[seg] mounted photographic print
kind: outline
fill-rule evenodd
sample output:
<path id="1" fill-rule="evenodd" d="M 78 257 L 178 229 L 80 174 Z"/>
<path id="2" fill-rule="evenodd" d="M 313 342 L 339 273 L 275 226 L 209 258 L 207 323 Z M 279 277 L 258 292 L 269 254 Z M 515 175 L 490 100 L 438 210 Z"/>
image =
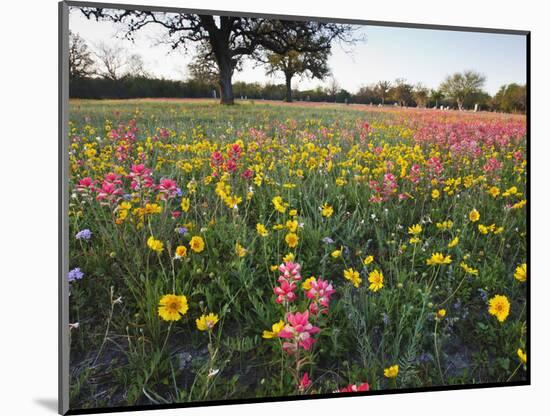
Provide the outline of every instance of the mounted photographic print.
<path id="1" fill-rule="evenodd" d="M 60 10 L 60 414 L 70 414 L 321 398 L 398 393 L 529 384 L 529 31 L 456 27 L 78 2 L 61 2 Z"/>

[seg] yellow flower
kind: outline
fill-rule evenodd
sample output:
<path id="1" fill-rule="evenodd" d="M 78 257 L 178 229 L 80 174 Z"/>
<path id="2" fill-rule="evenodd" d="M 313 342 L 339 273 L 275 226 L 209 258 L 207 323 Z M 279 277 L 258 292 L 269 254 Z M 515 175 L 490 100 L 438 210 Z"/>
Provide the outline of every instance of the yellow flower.
<path id="1" fill-rule="evenodd" d="M 436 223 L 436 227 L 440 230 L 447 230 L 451 229 L 453 225 L 453 221 L 449 220 L 447 220 L 445 221 Z"/>
<path id="2" fill-rule="evenodd" d="M 419 235 L 422 231 L 422 227 L 418 224 L 415 224 L 415 225 L 408 227 L 408 233 L 414 236 L 415 236 Z"/>
<path id="3" fill-rule="evenodd" d="M 121 210 L 130 210 L 132 206 L 131 203 L 124 201 L 125 202 L 121 202 L 118 207 Z"/>
<path id="4" fill-rule="evenodd" d="M 260 223 L 256 224 L 256 230 L 258 234 L 262 237 L 264 237 L 268 236 L 269 233 L 264 225 Z"/>
<path id="5" fill-rule="evenodd" d="M 526 364 L 527 362 L 527 354 L 520 348 L 518 348 L 517 353 L 518 356 L 522 363 Z"/>
<path id="6" fill-rule="evenodd" d="M 181 245 L 176 247 L 175 256 L 176 259 L 180 259 L 181 258 L 186 257 L 187 253 L 187 249 L 185 246 Z"/>
<path id="7" fill-rule="evenodd" d="M 494 186 L 488 190 L 488 194 L 495 198 L 500 194 L 500 189 L 498 187 Z"/>
<path id="8" fill-rule="evenodd" d="M 296 209 L 292 209 L 289 211 L 289 215 L 293 217 L 298 215 L 298 213 Z"/>
<path id="9" fill-rule="evenodd" d="M 296 231 L 298 227 L 298 221 L 294 220 L 289 220 L 287 221 L 286 222 L 286 226 L 289 230 L 289 231 L 293 233 L 296 232 Z"/>
<path id="10" fill-rule="evenodd" d="M 520 282 L 525 282 L 527 279 L 527 267 L 526 263 L 523 263 L 516 268 L 514 274 L 514 278 Z"/>
<path id="11" fill-rule="evenodd" d="M 298 244 L 299 238 L 297 234 L 290 232 L 292 233 L 288 233 L 285 237 L 285 241 L 290 248 L 293 248 L 297 246 Z"/>
<path id="12" fill-rule="evenodd" d="M 384 369 L 384 376 L 387 378 L 396 378 L 398 375 L 399 370 L 399 366 L 397 365 L 393 365 L 388 368 Z"/>
<path id="13" fill-rule="evenodd" d="M 514 204 L 511 208 L 514 209 L 519 209 L 526 205 L 526 200 L 520 200 L 520 201 Z"/>
<path id="14" fill-rule="evenodd" d="M 452 261 L 451 256 L 448 255 L 446 256 L 441 253 L 437 252 L 436 253 L 432 253 L 432 254 L 431 258 L 427 260 L 427 265 L 434 266 L 432 265 L 450 264 Z"/>
<path id="15" fill-rule="evenodd" d="M 480 215 L 478 211 L 475 208 L 471 210 L 469 214 L 469 218 L 471 222 L 476 222 L 480 219 Z"/>
<path id="16" fill-rule="evenodd" d="M 341 186 L 345 185 L 348 182 L 343 178 L 340 177 L 336 179 L 336 182 L 335 180 L 336 185 Z"/>
<path id="17" fill-rule="evenodd" d="M 157 214 L 162 212 L 162 209 L 160 205 L 156 204 L 147 203 L 145 206 L 145 213 L 148 214 Z"/>
<path id="18" fill-rule="evenodd" d="M 184 295 L 167 294 L 162 297 L 159 302 L 158 313 L 161 318 L 166 321 L 177 321 L 181 319 L 181 316 L 186 314 L 188 310 L 188 306 L 187 299 Z"/>
<path id="19" fill-rule="evenodd" d="M 321 210 L 322 216 L 326 217 L 330 217 L 332 216 L 334 211 L 332 206 L 331 206 L 326 203 L 321 207 Z"/>
<path id="20" fill-rule="evenodd" d="M 510 309 L 510 305 L 509 301 L 507 297 L 503 295 L 496 295 L 489 300 L 489 306 L 488 310 L 489 314 L 496 316 L 499 322 L 504 322 L 508 316 Z"/>
<path id="21" fill-rule="evenodd" d="M 477 276 L 478 274 L 478 270 L 471 267 L 467 264 L 461 261 L 460 266 L 467 274 L 469 274 Z"/>
<path id="22" fill-rule="evenodd" d="M 316 280 L 314 276 L 311 276 L 302 283 L 302 289 L 307 290 L 311 289 L 311 283 Z"/>
<path id="23" fill-rule="evenodd" d="M 436 314 L 438 318 L 442 319 L 443 318 L 446 316 L 446 310 L 442 308 L 443 309 L 439 309 Z"/>
<path id="24" fill-rule="evenodd" d="M 211 330 L 219 320 L 218 315 L 213 313 L 209 313 L 208 315 L 204 315 L 204 314 L 199 318 L 196 319 L 196 324 L 197 328 L 201 331 L 204 331 Z"/>
<path id="25" fill-rule="evenodd" d="M 277 337 L 278 335 L 285 326 L 285 325 L 284 321 L 280 320 L 279 322 L 275 323 L 272 325 L 272 329 L 271 331 L 267 330 L 264 330 L 263 333 L 262 337 L 265 339 L 269 339 Z"/>
<path id="26" fill-rule="evenodd" d="M 238 257 L 243 257 L 247 255 L 248 250 L 242 246 L 237 242 L 235 246 L 235 251 Z"/>
<path id="27" fill-rule="evenodd" d="M 433 200 L 434 198 L 434 200 L 439 198 L 440 196 L 440 194 L 439 190 L 435 189 L 433 191 L 432 189 L 431 196 Z"/>
<path id="28" fill-rule="evenodd" d="M 455 237 L 450 243 L 449 241 L 448 248 L 452 248 L 456 246 L 459 242 L 459 237 Z"/>
<path id="29" fill-rule="evenodd" d="M 282 198 L 283 197 L 277 196 L 272 199 L 272 200 L 275 210 L 281 213 L 284 213 L 286 210 L 288 206 L 288 203 L 285 203 Z"/>
<path id="30" fill-rule="evenodd" d="M 371 255 L 369 255 L 363 259 L 363 263 L 364 265 L 368 265 L 374 261 L 374 257 Z"/>
<path id="31" fill-rule="evenodd" d="M 199 253 L 203 251 L 205 247 L 205 244 L 203 238 L 199 236 L 193 236 L 191 239 L 189 244 L 191 249 L 195 252 Z"/>
<path id="32" fill-rule="evenodd" d="M 416 244 L 420 242 L 421 240 L 420 238 L 416 237 L 412 237 L 411 239 L 410 237 L 409 243 L 412 244 Z"/>
<path id="33" fill-rule="evenodd" d="M 294 261 L 295 257 L 293 253 L 288 253 L 283 257 L 283 261 L 286 262 L 290 262 Z"/>
<path id="34" fill-rule="evenodd" d="M 495 229 L 495 225 L 486 226 L 482 224 L 479 224 L 478 227 L 479 232 L 484 235 L 485 235 L 494 230 Z"/>
<path id="35" fill-rule="evenodd" d="M 181 208 L 184 212 L 188 212 L 190 207 L 190 199 L 188 198 L 182 198 L 181 204 Z"/>
<path id="36" fill-rule="evenodd" d="M 163 250 L 163 243 L 159 240 L 156 239 L 152 236 L 150 236 L 147 241 L 147 246 L 152 250 L 158 253 L 161 253 Z"/>
<path id="37" fill-rule="evenodd" d="M 518 191 L 516 186 L 513 186 L 511 187 L 505 191 L 502 195 L 505 197 L 513 195 L 515 195 L 519 192 Z"/>
<path id="38" fill-rule="evenodd" d="M 331 253 L 331 256 L 335 259 L 340 257 L 342 253 L 342 248 L 335 250 Z"/>
<path id="39" fill-rule="evenodd" d="M 278 270 L 279 266 L 277 265 L 271 265 L 270 267 L 270 271 L 272 271 L 273 272 Z"/>
<path id="40" fill-rule="evenodd" d="M 344 270 L 344 276 L 347 280 L 351 281 L 353 285 L 357 288 L 360 284 L 362 280 L 359 275 L 359 273 L 351 268 Z"/>
<path id="41" fill-rule="evenodd" d="M 375 270 L 369 273 L 368 279 L 369 283 L 370 281 L 369 290 L 376 292 L 382 288 L 383 288 L 384 284 L 383 285 L 384 279 L 383 273 L 375 269 Z"/>
<path id="42" fill-rule="evenodd" d="M 234 209 L 238 208 L 238 203 L 239 205 L 242 201 L 242 198 L 238 196 L 234 195 L 232 196 L 228 196 L 224 198 L 224 203 L 230 208 Z"/>

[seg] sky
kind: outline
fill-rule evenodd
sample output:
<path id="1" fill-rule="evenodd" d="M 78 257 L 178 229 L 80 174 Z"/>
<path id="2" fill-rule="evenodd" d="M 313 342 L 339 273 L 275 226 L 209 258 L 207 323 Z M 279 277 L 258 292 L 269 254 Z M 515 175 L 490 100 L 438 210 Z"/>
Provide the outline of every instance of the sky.
<path id="1" fill-rule="evenodd" d="M 402 77 L 412 84 L 420 83 L 430 88 L 436 88 L 446 76 L 455 72 L 472 69 L 486 76 L 485 90 L 493 96 L 502 85 L 514 82 L 522 84 L 526 83 L 526 43 L 524 35 L 494 34 L 376 26 L 357 26 L 355 37 L 365 39 L 354 46 L 334 44 L 328 63 L 333 76 L 341 87 L 353 93 L 361 87 L 382 80 L 392 81 Z M 134 42 L 124 39 L 121 28 L 110 22 L 99 22 L 87 19 L 78 11 L 74 10 L 70 13 L 69 26 L 71 31 L 80 34 L 93 50 L 102 42 L 122 47 L 130 54 L 136 53 L 142 56 L 147 71 L 155 76 L 182 81 L 188 77 L 187 64 L 192 60 L 194 49 L 172 51 L 170 46 L 158 42 L 165 32 L 161 27 L 150 25 L 138 32 Z M 243 70 L 234 74 L 234 81 L 269 83 L 284 83 L 282 75 L 266 77 L 264 68 L 246 61 Z M 324 81 L 295 77 L 292 88 L 305 89 L 328 85 L 328 79 Z"/>

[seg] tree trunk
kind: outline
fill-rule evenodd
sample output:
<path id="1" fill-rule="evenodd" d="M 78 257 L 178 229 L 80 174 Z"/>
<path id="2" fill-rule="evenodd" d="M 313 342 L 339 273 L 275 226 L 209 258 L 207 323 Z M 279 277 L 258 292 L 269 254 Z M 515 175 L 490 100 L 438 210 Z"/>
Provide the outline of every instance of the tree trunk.
<path id="1" fill-rule="evenodd" d="M 463 101 L 459 99 L 457 99 L 458 110 L 461 111 L 463 110 Z"/>
<path id="2" fill-rule="evenodd" d="M 232 70 L 231 66 L 221 65 L 219 63 L 219 74 L 220 96 L 220 103 L 230 105 L 234 104 L 234 98 L 232 86 Z"/>
<path id="3" fill-rule="evenodd" d="M 288 102 L 292 102 L 292 98 L 291 81 L 293 74 L 289 73 L 285 73 L 286 89 L 286 96 L 285 101 Z"/>
<path id="4" fill-rule="evenodd" d="M 217 64 L 219 72 L 220 100 L 221 104 L 231 105 L 234 104 L 234 98 L 232 86 L 232 77 L 235 65 L 233 61 L 229 45 L 229 36 L 230 32 L 226 26 L 229 24 L 228 18 L 222 18 L 221 25 L 223 26 L 218 30 L 212 16 L 206 15 L 199 18 L 209 34 L 209 42 Z"/>

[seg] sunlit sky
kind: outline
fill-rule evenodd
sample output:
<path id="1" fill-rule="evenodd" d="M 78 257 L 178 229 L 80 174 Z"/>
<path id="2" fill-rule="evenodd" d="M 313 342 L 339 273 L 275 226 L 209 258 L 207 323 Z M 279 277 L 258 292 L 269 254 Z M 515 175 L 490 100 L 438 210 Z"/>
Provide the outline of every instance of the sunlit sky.
<path id="1" fill-rule="evenodd" d="M 526 82 L 526 41 L 524 35 L 495 34 L 374 26 L 359 26 L 354 36 L 366 39 L 353 46 L 340 46 L 335 44 L 328 63 L 332 73 L 340 86 L 353 93 L 363 86 L 382 80 L 392 81 L 402 77 L 412 84 L 421 83 L 430 88 L 435 88 L 451 73 L 468 69 L 476 70 L 486 76 L 485 90 L 491 94 L 496 93 L 501 85 L 514 82 L 522 84 Z M 183 80 L 188 77 L 187 64 L 192 60 L 194 49 L 172 51 L 170 47 L 157 42 L 165 32 L 160 26 L 150 25 L 138 32 L 134 42 L 124 39 L 121 27 L 111 23 L 86 19 L 79 10 L 71 10 L 69 24 L 71 31 L 80 34 L 93 50 L 101 42 L 118 45 L 131 54 L 137 53 L 142 56 L 147 71 L 155 76 L 170 79 Z M 269 83 L 284 83 L 283 76 L 265 76 L 265 69 L 247 61 L 242 71 L 234 73 L 234 81 Z M 293 81 L 293 88 L 306 89 L 327 85 L 328 81 L 313 80 L 296 77 Z"/>

